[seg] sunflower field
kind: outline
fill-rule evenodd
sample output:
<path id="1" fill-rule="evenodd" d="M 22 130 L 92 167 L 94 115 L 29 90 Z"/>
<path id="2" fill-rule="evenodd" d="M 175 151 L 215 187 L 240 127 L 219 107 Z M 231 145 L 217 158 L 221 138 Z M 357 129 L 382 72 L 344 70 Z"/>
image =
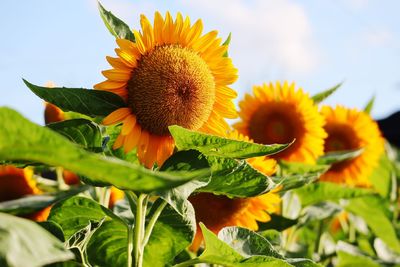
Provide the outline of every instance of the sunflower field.
<path id="1" fill-rule="evenodd" d="M 376 122 L 370 116 L 373 100 L 362 110 L 341 106 L 326 106 L 323 101 L 341 87 L 341 83 L 312 96 L 293 82 L 275 81 L 253 86 L 253 90 L 236 104 L 237 92 L 230 87 L 239 75 L 229 55 L 230 36 L 222 39 L 215 30 L 204 34 L 202 20 L 193 21 L 179 13 L 175 15 L 155 13 L 153 23 L 144 15 L 140 16 L 141 29 L 132 29 L 123 21 L 99 4 L 100 15 L 116 42 L 115 54 L 105 57 L 111 68 L 103 71 L 104 81 L 94 85 L 92 89 L 58 87 L 51 83 L 42 86 L 23 80 L 29 90 L 45 102 L 45 126 L 36 125 L 11 108 L 0 107 L 0 266 L 19 267 L 53 266 L 155 267 L 216 266 L 248 267 L 253 266 L 291 266 L 302 267 L 325 266 L 351 267 L 400 266 L 400 199 L 399 195 L 400 167 L 400 152 L 385 140 Z"/>

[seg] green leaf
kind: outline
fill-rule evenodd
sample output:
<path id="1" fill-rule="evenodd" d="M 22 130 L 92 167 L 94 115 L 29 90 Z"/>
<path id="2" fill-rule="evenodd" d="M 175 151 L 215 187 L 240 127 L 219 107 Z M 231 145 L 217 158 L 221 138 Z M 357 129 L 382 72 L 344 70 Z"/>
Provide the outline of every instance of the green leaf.
<path id="1" fill-rule="evenodd" d="M 299 220 L 300 225 L 304 225 L 310 222 L 315 221 L 321 221 L 328 218 L 333 216 L 342 210 L 341 206 L 331 202 L 320 202 L 320 203 L 313 205 L 308 206 L 302 210 L 302 212 L 301 216 Z"/>
<path id="2" fill-rule="evenodd" d="M 374 194 L 374 192 L 368 189 L 356 188 L 352 188 L 341 185 L 335 183 L 327 182 L 317 182 L 297 189 L 294 191 L 298 196 L 303 207 L 314 204 L 329 200 L 335 201 L 341 199 L 349 199 Z"/>
<path id="3" fill-rule="evenodd" d="M 8 127 L 0 127 L 0 160 L 30 160 L 39 162 L 54 166 L 61 166 L 71 171 L 87 177 L 87 181 L 95 184 L 108 185 L 114 185 L 121 189 L 126 189 L 144 192 L 149 192 L 174 187 L 184 183 L 194 178 L 202 177 L 210 173 L 210 169 L 205 169 L 196 171 L 162 172 L 155 172 L 138 165 L 119 160 L 115 158 L 110 158 L 97 154 L 91 153 L 80 148 L 63 137 L 51 130 L 37 125 L 28 121 L 15 111 L 7 108 L 0 108 L 0 121 Z"/>
<path id="4" fill-rule="evenodd" d="M 360 147 L 360 149 L 349 150 L 341 151 L 329 152 L 317 159 L 317 164 L 332 164 L 341 162 L 346 160 L 350 160 L 355 158 L 362 154 L 364 149 Z"/>
<path id="5" fill-rule="evenodd" d="M 282 231 L 292 226 L 297 224 L 298 220 L 296 219 L 291 219 L 284 217 L 280 215 L 274 214 L 270 214 L 271 220 L 265 223 L 259 222 L 259 231 L 263 231 L 271 229 L 276 229 L 274 230 Z"/>
<path id="6" fill-rule="evenodd" d="M 256 196 L 269 191 L 276 186 L 270 178 L 255 169 L 244 160 L 238 160 L 227 158 L 215 157 L 207 157 L 212 170 L 212 176 L 210 182 L 205 186 L 198 189 L 197 192 L 207 192 L 217 194 L 225 195 L 229 197 L 247 197 Z"/>
<path id="7" fill-rule="evenodd" d="M 52 221 L 60 225 L 63 230 L 66 241 L 73 235 L 77 232 L 89 225 L 91 221 L 102 221 L 105 217 L 105 221 L 115 220 L 124 225 L 121 219 L 120 219 L 108 209 L 94 201 L 88 198 L 84 197 L 73 197 L 61 202 L 57 203 L 51 210 L 51 211 L 47 220 Z"/>
<path id="8" fill-rule="evenodd" d="M 89 221 L 89 224 L 84 228 L 73 234 L 65 243 L 65 244 L 67 248 L 76 251 L 80 251 L 77 254 L 81 261 L 86 264 L 88 262 L 86 250 L 87 250 L 87 246 L 90 240 L 93 235 L 102 225 L 105 219 L 103 218 L 102 220 L 98 221 Z"/>
<path id="9" fill-rule="evenodd" d="M 217 156 L 227 158 L 243 159 L 255 157 L 275 154 L 287 148 L 290 144 L 283 144 L 263 145 L 249 142 L 233 140 L 225 138 L 192 131 L 176 125 L 169 126 L 169 130 L 175 141 L 176 147 L 180 150 L 184 150 L 195 149 L 207 156 Z"/>
<path id="10" fill-rule="evenodd" d="M 240 254 L 245 257 L 249 257 L 255 255 L 260 255 L 271 256 L 279 259 L 283 259 L 283 256 L 280 255 L 269 242 L 269 241 L 260 235 L 254 232 L 244 228 L 240 227 L 224 227 L 218 234 L 219 239 L 227 244 Z"/>
<path id="11" fill-rule="evenodd" d="M 0 213 L 0 266 L 16 267 L 25 266 L 39 267 L 44 265 L 73 259 L 74 255 L 69 251 L 65 249 L 62 242 L 42 228 L 34 222 L 2 213 Z"/>
<path id="12" fill-rule="evenodd" d="M 0 212 L 3 212 L 11 214 L 18 215 L 30 214 L 36 212 L 53 204 L 59 201 L 63 200 L 87 190 L 90 187 L 85 185 L 83 186 L 76 187 L 69 190 L 56 192 L 56 193 L 43 194 L 37 195 L 29 195 L 25 197 L 14 200 L 7 201 L 3 202 L 0 202 Z"/>
<path id="13" fill-rule="evenodd" d="M 229 45 L 231 41 L 231 35 L 232 35 L 230 32 L 227 38 L 222 45 L 224 45 L 229 46 Z M 228 57 L 229 56 L 228 51 L 226 51 L 223 56 L 226 57 Z"/>
<path id="14" fill-rule="evenodd" d="M 312 96 L 312 98 L 315 104 L 317 104 L 321 102 L 327 98 L 335 92 L 338 88 L 342 86 L 343 82 L 342 82 L 326 90 L 316 94 L 317 95 Z"/>
<path id="15" fill-rule="evenodd" d="M 339 251 L 337 252 L 338 258 L 337 267 L 352 267 L 356 266 L 371 267 L 380 267 L 383 266 L 369 257 L 361 255 L 353 255 L 349 253 L 343 251 Z"/>
<path id="16" fill-rule="evenodd" d="M 370 100 L 369 100 L 367 104 L 364 108 L 364 112 L 368 114 L 370 114 L 372 110 L 374 105 L 375 99 L 376 97 L 374 96 L 376 95 L 372 96 Z"/>
<path id="17" fill-rule="evenodd" d="M 317 173 L 321 174 L 328 170 L 330 166 L 331 165 L 317 164 L 308 164 L 297 162 L 290 162 L 282 160 L 280 160 L 279 163 L 280 171 L 280 175 L 283 176 L 294 174 L 298 175 L 303 174 L 312 174 Z"/>
<path id="18" fill-rule="evenodd" d="M 109 11 L 107 11 L 98 1 L 98 6 L 100 14 L 101 17 L 105 25 L 112 35 L 116 37 L 117 38 L 131 40 L 129 41 L 135 42 L 135 39 L 133 34 L 128 25 L 120 19 L 118 18 Z"/>
<path id="19" fill-rule="evenodd" d="M 385 198 L 389 198 L 391 192 L 392 186 L 392 175 L 394 175 L 394 171 L 393 166 L 391 162 L 388 158 L 386 154 L 383 154 L 379 160 L 378 164 L 377 165 L 368 179 L 372 184 L 379 194 Z"/>
<path id="20" fill-rule="evenodd" d="M 197 263 L 204 262 L 202 263 L 216 264 L 229 267 L 253 267 L 274 266 L 278 267 L 295 266 L 319 266 L 308 259 L 285 259 L 275 251 L 270 243 L 266 239 L 261 236 L 243 228 L 234 227 L 230 227 L 226 230 L 222 230 L 219 235 L 222 238 L 229 243 L 226 243 L 209 230 L 200 222 L 205 244 L 205 250 L 198 258 L 188 261 L 189 262 Z M 176 267 L 181 266 L 188 266 L 188 264 L 181 263 L 180 265 L 175 265 Z"/>
<path id="21" fill-rule="evenodd" d="M 210 180 L 210 175 L 201 179 L 195 179 L 175 188 L 174 188 L 156 193 L 166 201 L 182 216 L 189 218 L 193 227 L 197 226 L 196 225 L 194 214 L 194 210 L 191 204 L 187 199 L 195 190 L 208 184 Z M 209 167 L 208 161 L 200 152 L 193 150 L 189 150 L 187 151 L 179 151 L 166 160 L 160 170 L 161 171 L 192 171 L 207 168 Z"/>
<path id="22" fill-rule="evenodd" d="M 316 173 L 309 173 L 297 175 L 290 175 L 281 177 L 277 176 L 272 177 L 273 182 L 276 183 L 276 186 L 281 186 L 280 192 L 284 192 L 293 189 L 305 186 L 316 181 L 323 172 L 318 172 Z"/>
<path id="23" fill-rule="evenodd" d="M 29 89 L 39 97 L 45 101 L 53 104 L 65 111 L 73 111 L 93 117 L 98 116 L 106 116 L 117 109 L 124 107 L 126 107 L 126 105 L 122 98 L 117 95 L 107 91 L 76 88 L 48 88 L 34 85 L 25 80 L 23 80 Z"/>
<path id="24" fill-rule="evenodd" d="M 366 255 L 362 252 L 359 248 L 347 243 L 343 242 L 344 241 L 339 241 L 336 247 L 338 258 L 337 266 L 342 267 L 364 266 L 367 267 L 376 267 L 383 266 L 372 258 Z"/>
<path id="25" fill-rule="evenodd" d="M 101 131 L 99 126 L 93 122 L 89 120 L 83 119 L 73 119 L 49 124 L 48 123 L 47 127 L 56 132 L 66 137 L 71 141 L 82 146 L 84 148 L 94 152 L 102 152 L 102 136 Z"/>
<path id="26" fill-rule="evenodd" d="M 104 222 L 99 229 L 95 231 L 88 243 L 87 248 L 87 253 L 89 261 L 92 265 L 97 266 L 104 266 L 125 267 L 127 262 L 128 231 L 126 226 L 120 222 L 115 220 L 110 220 Z"/>
<path id="27" fill-rule="evenodd" d="M 345 207 L 346 210 L 355 214 L 359 216 L 364 219 L 367 224 L 371 229 L 373 233 L 383 241 L 395 252 L 400 253 L 400 241 L 396 236 L 396 232 L 394 227 L 388 217 L 389 213 L 385 208 L 387 204 L 385 200 L 377 196 L 367 196 L 359 198 L 351 199 Z"/>
<path id="28" fill-rule="evenodd" d="M 162 212 L 153 229 L 150 239 L 145 248 L 143 266 L 164 267 L 167 263 L 172 262 L 175 257 L 182 251 L 191 244 L 195 231 L 196 225 L 192 223 L 192 219 L 188 216 L 194 216 L 194 214 L 179 214 L 172 206 L 167 205 Z M 151 211 L 155 210 L 155 207 L 162 202 L 160 198 L 152 205 L 156 205 Z M 150 212 L 149 217 L 152 217 L 152 212 Z"/>
<path id="29" fill-rule="evenodd" d="M 65 242 L 65 239 L 63 231 L 60 225 L 52 221 L 44 221 L 42 222 L 38 222 L 38 223 L 41 227 L 45 229 L 49 232 L 54 236 L 58 238 L 60 241 Z"/>

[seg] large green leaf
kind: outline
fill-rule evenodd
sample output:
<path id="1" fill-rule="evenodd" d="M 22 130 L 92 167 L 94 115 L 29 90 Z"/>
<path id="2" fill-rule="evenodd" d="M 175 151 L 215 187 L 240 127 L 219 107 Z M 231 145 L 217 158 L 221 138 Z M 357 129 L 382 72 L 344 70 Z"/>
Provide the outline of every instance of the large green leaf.
<path id="1" fill-rule="evenodd" d="M 71 171 L 87 177 L 86 181 L 98 184 L 107 185 L 111 184 L 123 189 L 127 189 L 145 192 L 170 188 L 184 183 L 194 178 L 202 177 L 208 174 L 211 170 L 207 169 L 195 171 L 155 172 L 138 165 L 113 158 L 106 157 L 83 150 L 63 137 L 51 130 L 37 125 L 27 120 L 13 110 L 6 108 L 0 108 L 0 121 L 8 127 L 0 127 L 0 160 L 30 160 L 39 162 L 54 166 L 61 166 Z"/>
<path id="2" fill-rule="evenodd" d="M 193 226 L 192 218 L 189 216 L 194 216 L 194 214 L 188 213 L 179 214 L 172 206 L 167 205 L 162 212 L 155 225 L 149 240 L 145 248 L 143 266 L 163 267 L 170 262 L 182 251 L 191 244 L 195 231 L 195 223 Z M 153 204 L 157 207 L 163 201 L 160 199 Z M 149 218 L 153 215 L 150 211 Z M 152 211 L 156 209 L 152 209 Z"/>
<path id="3" fill-rule="evenodd" d="M 100 128 L 97 124 L 89 120 L 83 119 L 74 119 L 48 124 L 47 127 L 53 130 L 66 137 L 73 142 L 80 145 L 84 148 L 90 150 L 94 152 L 102 152 L 102 136 Z"/>
<path id="4" fill-rule="evenodd" d="M 240 254 L 245 257 L 249 257 L 255 255 L 260 255 L 271 256 L 276 258 L 283 259 L 283 256 L 278 253 L 269 241 L 260 235 L 254 232 L 244 228 L 238 227 L 224 227 L 218 234 L 218 238 L 227 244 Z"/>
<path id="5" fill-rule="evenodd" d="M 12 214 L 17 215 L 29 214 L 40 210 L 49 206 L 59 201 L 61 201 L 75 195 L 87 190 L 90 186 L 86 185 L 74 188 L 65 191 L 61 191 L 54 193 L 35 195 L 30 195 L 19 199 L 2 202 L 0 202 L 0 212 L 4 212 Z"/>
<path id="6" fill-rule="evenodd" d="M 344 251 L 339 251 L 337 252 L 338 258 L 337 267 L 352 267 L 356 266 L 371 267 L 380 267 L 383 266 L 369 257 L 361 255 L 355 255 L 348 253 Z"/>
<path id="7" fill-rule="evenodd" d="M 368 189 L 356 188 L 352 188 L 341 185 L 335 183 L 327 182 L 317 182 L 297 189 L 294 191 L 298 196 L 303 207 L 306 206 L 329 200 L 349 199 L 363 196 L 368 195 L 374 194 L 374 192 Z"/>
<path id="8" fill-rule="evenodd" d="M 99 90 L 93 90 L 78 88 L 50 88 L 34 85 L 25 80 L 23 80 L 30 90 L 42 99 L 59 107 L 64 111 L 72 111 L 87 115 L 92 117 L 97 116 L 105 116 L 117 109 L 126 106 L 126 105 L 122 98 L 117 95 L 110 92 Z"/>
<path id="9" fill-rule="evenodd" d="M 98 1 L 98 6 L 100 14 L 101 17 L 108 30 L 109 30 L 111 34 L 117 38 L 130 40 L 130 41 L 134 42 L 135 40 L 134 36 L 128 25 L 120 19 L 118 18 L 109 11 L 107 11 Z"/>
<path id="10" fill-rule="evenodd" d="M 287 148 L 290 144 L 283 144 L 263 145 L 249 142 L 233 140 L 225 138 L 192 131 L 176 125 L 169 126 L 169 130 L 175 141 L 176 147 L 180 150 L 184 150 L 195 149 L 207 156 L 217 156 L 227 158 L 245 159 L 255 157 L 275 154 Z"/>
<path id="11" fill-rule="evenodd" d="M 308 206 L 302 210 L 301 216 L 299 220 L 300 225 L 304 225 L 310 222 L 317 221 L 321 221 L 328 218 L 333 216 L 342 210 L 341 206 L 331 202 L 320 202 L 320 203 L 313 205 Z"/>
<path id="12" fill-rule="evenodd" d="M 280 192 L 282 192 L 301 187 L 307 185 L 316 181 L 323 172 L 318 172 L 314 173 L 310 173 L 294 175 L 289 175 L 281 177 L 279 176 L 273 176 L 272 179 L 277 185 L 281 187 Z"/>
<path id="13" fill-rule="evenodd" d="M 249 197 L 259 195 L 263 193 L 266 193 L 276 186 L 270 178 L 255 169 L 244 160 L 237 160 L 228 158 L 216 157 L 209 156 L 211 157 L 207 157 L 212 170 L 212 177 L 209 183 L 205 186 L 198 189 L 199 192 L 206 192 L 224 195 L 231 197 Z"/>
<path id="14" fill-rule="evenodd" d="M 104 266 L 125 267 L 127 263 L 128 232 L 127 227 L 123 224 L 116 220 L 109 221 L 105 221 L 100 228 L 95 231 L 90 240 L 87 246 L 87 253 L 89 261 L 92 265 L 99 266 Z"/>
<path id="15" fill-rule="evenodd" d="M 387 204 L 385 200 L 377 196 L 367 196 L 353 199 L 352 198 L 349 202 L 345 207 L 346 210 L 355 214 L 363 218 L 374 234 L 382 240 L 388 246 L 395 252 L 400 253 L 400 242 L 396 235 L 396 231 L 389 218 L 390 213 L 387 208 L 385 208 Z"/>
<path id="16" fill-rule="evenodd" d="M 12 216 L 4 213 L 0 213 L 0 266 L 17 267 L 25 266 L 38 267 L 48 264 L 70 260 L 74 258 L 74 255 L 69 251 L 65 249 L 62 242 L 32 221 Z"/>
<path id="17" fill-rule="evenodd" d="M 291 219 L 284 217 L 280 215 L 275 214 L 271 213 L 273 214 L 270 214 L 271 220 L 265 223 L 259 222 L 259 231 L 263 231 L 271 229 L 276 229 L 274 230 L 282 231 L 296 224 L 297 224 L 298 220 L 296 219 Z"/>
<path id="18" fill-rule="evenodd" d="M 316 104 L 320 103 L 321 102 L 327 98 L 335 92 L 343 83 L 343 82 L 340 83 L 328 89 L 314 95 L 312 98 Z"/>
<path id="19" fill-rule="evenodd" d="M 91 221 L 100 221 L 104 219 L 107 221 L 111 220 L 115 220 L 124 225 L 123 221 L 120 219 L 108 209 L 104 207 L 96 202 L 88 198 L 84 197 L 73 197 L 61 202 L 57 203 L 51 210 L 51 211 L 47 220 L 52 221 L 60 225 L 63 230 L 66 241 L 74 234 L 80 230 L 88 226 Z"/>
<path id="20" fill-rule="evenodd" d="M 106 144 L 105 151 L 104 151 L 106 155 L 118 158 L 131 163 L 139 164 L 139 162 L 136 149 L 134 149 L 127 153 L 124 152 L 124 148 L 122 147 L 118 149 L 113 149 L 113 145 L 121 131 L 122 126 L 120 125 L 113 125 L 115 126 L 110 126 L 106 127 Z"/>

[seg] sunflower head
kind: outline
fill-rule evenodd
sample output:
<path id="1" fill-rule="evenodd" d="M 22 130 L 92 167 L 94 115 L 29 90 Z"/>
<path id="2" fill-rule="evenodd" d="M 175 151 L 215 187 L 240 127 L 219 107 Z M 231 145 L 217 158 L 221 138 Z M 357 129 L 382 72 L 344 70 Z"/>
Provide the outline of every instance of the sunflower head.
<path id="1" fill-rule="evenodd" d="M 370 186 L 370 182 L 368 181 L 368 177 L 376 166 L 380 157 L 384 150 L 384 141 L 377 124 L 369 115 L 356 109 L 349 109 L 342 106 L 337 106 L 334 108 L 327 106 L 321 108 L 321 113 L 325 118 L 326 122 L 325 129 L 328 135 L 325 144 L 325 152 L 329 152 L 345 150 L 350 150 L 363 148 L 362 154 L 356 158 L 335 164 L 320 178 L 321 180 L 347 184 L 353 186 Z"/>
<path id="2" fill-rule="evenodd" d="M 266 222 L 270 220 L 269 213 L 275 212 L 279 209 L 279 205 L 281 201 L 280 197 L 277 193 L 278 190 L 274 190 L 265 194 L 256 197 L 244 198 L 231 198 L 224 196 L 215 195 L 210 193 L 200 193 L 192 196 L 188 199 L 192 204 L 195 210 L 196 221 L 204 223 L 206 227 L 217 234 L 223 227 L 232 226 L 240 226 L 254 230 L 258 229 L 257 221 Z M 247 162 L 253 167 L 266 175 L 271 175 L 275 173 L 276 169 L 276 160 L 266 157 L 249 158 Z M 248 137 L 241 134 L 234 130 L 227 134 L 227 138 L 243 141 L 253 142 Z M 197 250 L 203 239 L 200 228 L 198 225 L 195 238 L 191 247 L 192 250 Z"/>
<path id="3" fill-rule="evenodd" d="M 257 143 L 267 144 L 280 143 L 289 143 L 296 139 L 294 144 L 282 152 L 272 156 L 273 158 L 296 162 L 314 163 L 317 158 L 323 154 L 323 145 L 326 134 L 323 128 L 324 122 L 323 118 L 319 113 L 311 98 L 301 88 L 296 90 L 294 83 L 289 84 L 285 81 L 283 85 L 277 81 L 274 85 L 271 83 L 253 87 L 253 95 L 246 94 L 244 99 L 239 104 L 240 108 L 239 115 L 242 120 L 233 126 L 241 133 L 248 136 Z"/>
<path id="4" fill-rule="evenodd" d="M 171 125 L 179 125 L 186 128 L 214 134 L 224 134 L 228 127 L 223 118 L 236 118 L 236 111 L 231 99 L 236 98 L 236 92 L 227 87 L 237 79 L 237 70 L 233 66 L 231 59 L 224 56 L 228 46 L 222 44 L 221 38 L 217 38 L 217 32 L 213 31 L 202 35 L 203 25 L 201 20 L 196 21 L 192 26 L 189 17 L 184 18 L 179 13 L 174 21 L 168 12 L 164 18 L 156 11 L 153 26 L 145 16 L 141 16 L 141 32 L 133 31 L 135 38 L 135 42 L 123 39 L 117 39 L 118 48 L 115 50 L 118 57 L 106 57 L 113 68 L 102 72 L 107 80 L 95 85 L 95 89 L 105 90 L 118 94 L 126 101 L 127 107 L 116 110 L 104 119 L 103 124 L 108 125 L 118 123 L 123 123 L 122 130 L 114 145 L 115 149 L 123 146 L 125 153 L 137 148 L 139 160 L 148 167 L 152 167 L 155 162 L 159 165 L 172 154 L 174 144 L 167 127 Z"/>
<path id="5" fill-rule="evenodd" d="M 33 170 L 29 168 L 20 169 L 10 165 L 2 165 L 0 168 L 0 202 L 18 199 L 27 195 L 41 194 L 41 190 L 37 186 L 36 182 L 33 177 Z M 24 217 L 37 221 L 42 221 L 46 220 L 49 212 L 49 207 L 42 210 L 32 214 L 25 215 Z"/>

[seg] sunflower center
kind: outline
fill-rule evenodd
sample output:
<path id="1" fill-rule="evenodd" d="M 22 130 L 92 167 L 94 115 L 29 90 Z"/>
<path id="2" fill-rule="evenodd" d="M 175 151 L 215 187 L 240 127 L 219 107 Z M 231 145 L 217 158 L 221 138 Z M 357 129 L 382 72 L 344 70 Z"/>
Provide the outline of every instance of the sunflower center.
<path id="1" fill-rule="evenodd" d="M 289 112 L 293 109 L 284 105 L 279 105 L 281 106 L 271 104 L 267 107 L 261 107 L 253 116 L 250 121 L 249 128 L 249 133 L 251 138 L 257 143 L 267 144 L 280 143 L 288 143 L 292 142 L 294 138 L 298 138 L 297 133 L 298 131 L 296 121 L 295 114 Z"/>
<path id="2" fill-rule="evenodd" d="M 196 220 L 198 222 L 202 222 L 210 229 L 215 231 L 219 231 L 223 227 L 230 225 L 232 226 L 235 225 L 234 217 L 238 215 L 247 208 L 250 199 L 242 198 L 236 198 L 232 199 L 225 196 L 219 196 L 209 193 L 200 193 L 190 197 L 189 200 L 192 204 L 195 210 Z"/>
<path id="3" fill-rule="evenodd" d="M 196 130 L 200 128 L 207 120 L 212 110 L 215 100 L 215 85 L 214 78 L 206 62 L 196 53 L 189 49 L 180 47 L 179 45 L 166 45 L 156 47 L 151 51 L 140 59 L 137 67 L 133 72 L 132 77 L 128 84 L 128 102 L 142 128 L 153 134 L 160 135 L 169 135 L 168 126 L 176 124 L 189 129 Z"/>
<path id="4" fill-rule="evenodd" d="M 350 150 L 359 148 L 359 146 L 355 132 L 351 128 L 346 125 L 331 125 L 324 127 L 328 135 L 327 139 L 325 141 L 325 152 L 329 152 L 346 150 Z"/>

